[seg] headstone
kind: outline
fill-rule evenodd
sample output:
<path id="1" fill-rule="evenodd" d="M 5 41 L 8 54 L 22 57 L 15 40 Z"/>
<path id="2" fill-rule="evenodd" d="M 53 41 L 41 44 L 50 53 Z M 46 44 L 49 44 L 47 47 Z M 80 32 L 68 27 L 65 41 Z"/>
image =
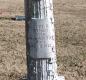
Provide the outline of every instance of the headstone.
<path id="1" fill-rule="evenodd" d="M 27 77 L 28 75 L 28 80 L 64 80 L 64 77 L 60 76 L 58 76 L 57 71 L 56 56 L 55 39 L 54 21 L 53 14 L 53 4 L 52 0 L 25 0 L 25 6 L 26 22 L 26 46 L 27 52 L 26 50 L 27 57 L 27 61 L 28 73 Z"/>

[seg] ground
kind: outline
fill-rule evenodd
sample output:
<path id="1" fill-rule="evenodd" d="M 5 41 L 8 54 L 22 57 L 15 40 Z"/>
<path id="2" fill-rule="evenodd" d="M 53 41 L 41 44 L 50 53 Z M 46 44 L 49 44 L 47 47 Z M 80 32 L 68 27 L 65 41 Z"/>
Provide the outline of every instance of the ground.
<path id="1" fill-rule="evenodd" d="M 86 0 L 53 0 L 54 2 L 54 12 L 55 24 L 56 40 L 57 58 L 58 69 L 58 73 L 65 76 L 66 80 L 86 80 Z M 18 80 L 23 77 L 26 73 L 26 58 L 25 41 L 25 28 L 24 21 L 17 21 L 5 20 L 1 18 L 0 19 L 0 80 Z M 24 1 L 22 0 L 0 0 L 0 17 L 12 17 L 18 15 L 24 15 Z"/>

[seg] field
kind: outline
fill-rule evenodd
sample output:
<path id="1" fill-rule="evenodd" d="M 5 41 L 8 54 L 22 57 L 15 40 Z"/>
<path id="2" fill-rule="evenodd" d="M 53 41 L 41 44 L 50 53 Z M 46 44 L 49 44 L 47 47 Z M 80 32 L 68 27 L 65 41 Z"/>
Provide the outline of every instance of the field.
<path id="1" fill-rule="evenodd" d="M 86 0 L 54 0 L 54 11 L 55 23 L 56 41 L 57 55 L 58 73 L 65 76 L 66 80 L 86 80 Z M 26 73 L 26 58 L 25 41 L 25 26 L 24 21 L 14 21 L 2 19 L 1 17 L 13 17 L 17 15 L 24 15 L 24 1 L 22 0 L 0 0 L 0 80 L 20 80 Z"/>

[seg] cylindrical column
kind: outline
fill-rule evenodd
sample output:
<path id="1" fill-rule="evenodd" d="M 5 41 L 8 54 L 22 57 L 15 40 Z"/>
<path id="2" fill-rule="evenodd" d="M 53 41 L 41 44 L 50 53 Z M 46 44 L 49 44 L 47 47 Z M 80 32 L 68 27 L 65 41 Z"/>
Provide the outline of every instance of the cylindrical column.
<path id="1" fill-rule="evenodd" d="M 26 24 L 26 48 L 27 60 L 28 76 L 28 80 L 64 80 L 64 78 L 62 77 L 58 77 L 57 72 L 56 57 L 55 40 L 54 24 L 53 11 L 53 5 L 52 0 L 25 0 L 25 8 Z"/>

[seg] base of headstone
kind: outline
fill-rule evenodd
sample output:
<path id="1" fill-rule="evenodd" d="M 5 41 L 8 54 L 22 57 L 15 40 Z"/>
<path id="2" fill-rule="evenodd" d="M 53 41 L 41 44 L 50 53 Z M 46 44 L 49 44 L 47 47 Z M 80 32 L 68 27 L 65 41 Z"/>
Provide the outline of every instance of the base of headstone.
<path id="1" fill-rule="evenodd" d="M 64 76 L 57 76 L 57 80 L 65 80 Z"/>
<path id="2" fill-rule="evenodd" d="M 53 80 L 65 80 L 64 76 L 57 76 L 57 78 Z M 30 80 L 26 78 L 22 78 L 24 79 L 20 79 L 23 80 Z"/>

